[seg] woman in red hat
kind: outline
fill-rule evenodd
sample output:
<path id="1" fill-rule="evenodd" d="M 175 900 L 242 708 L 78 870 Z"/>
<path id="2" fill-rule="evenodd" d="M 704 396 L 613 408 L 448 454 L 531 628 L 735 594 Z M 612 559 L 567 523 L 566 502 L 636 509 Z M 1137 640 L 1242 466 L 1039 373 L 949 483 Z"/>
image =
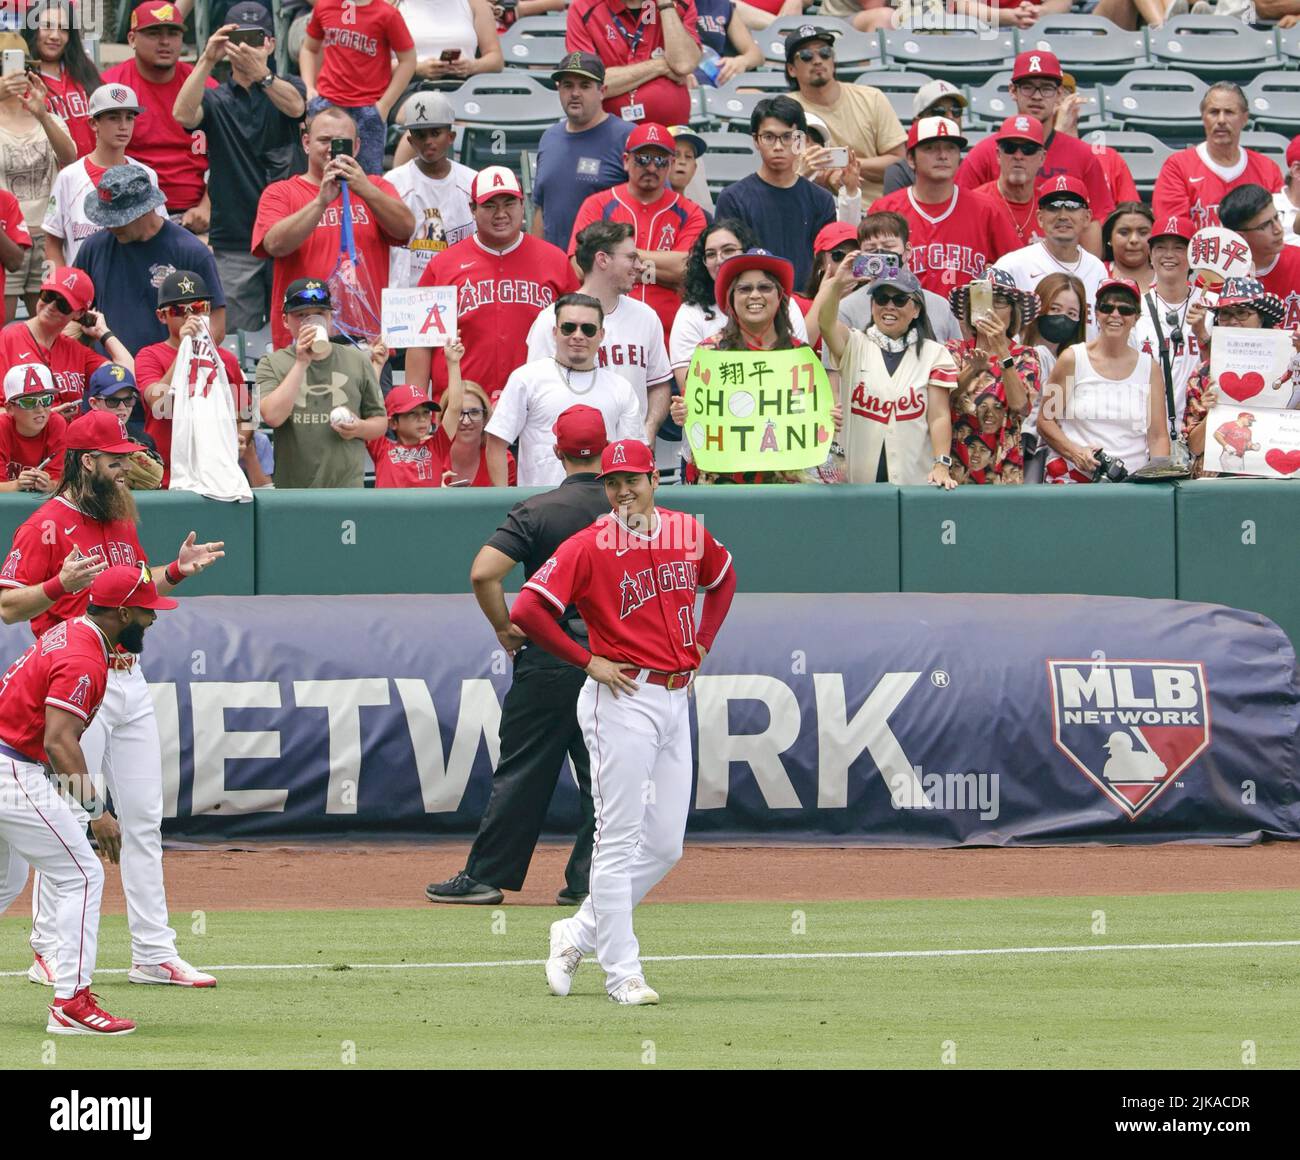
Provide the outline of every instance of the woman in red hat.
<path id="1" fill-rule="evenodd" d="M 793 299 L 803 313 L 808 331 L 808 342 L 821 352 L 821 338 L 817 317 L 817 297 L 826 280 L 834 275 L 847 255 L 858 249 L 856 227 L 848 223 L 836 221 L 826 224 L 816 235 L 813 246 L 814 264 L 803 294 L 794 294 Z"/>

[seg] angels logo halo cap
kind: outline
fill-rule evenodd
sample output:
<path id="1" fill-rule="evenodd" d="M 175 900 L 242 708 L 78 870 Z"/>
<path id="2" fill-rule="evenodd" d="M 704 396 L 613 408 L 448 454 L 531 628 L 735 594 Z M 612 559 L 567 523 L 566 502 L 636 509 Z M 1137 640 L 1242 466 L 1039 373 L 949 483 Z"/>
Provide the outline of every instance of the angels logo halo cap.
<path id="1" fill-rule="evenodd" d="M 455 113 L 449 98 L 442 92 L 417 92 L 410 97 L 402 107 L 399 117 L 400 124 L 407 129 L 426 129 L 451 127 L 455 121 Z"/>
<path id="2" fill-rule="evenodd" d="M 1188 216 L 1173 215 L 1166 218 L 1164 222 L 1156 222 L 1148 238 L 1148 244 L 1160 238 L 1167 237 L 1174 237 L 1189 242 L 1196 231 L 1196 226 Z"/>
<path id="3" fill-rule="evenodd" d="M 117 565 L 106 569 L 94 578 L 90 590 L 89 603 L 97 607 L 113 609 L 124 607 L 144 608 L 159 611 L 178 608 L 177 600 L 159 594 L 147 564 Z"/>
<path id="4" fill-rule="evenodd" d="M 274 37 L 274 18 L 265 6 L 252 0 L 242 0 L 244 1 L 231 6 L 226 14 L 224 23 L 234 23 L 244 30 L 261 30 L 269 37 Z"/>
<path id="5" fill-rule="evenodd" d="M 168 304 L 210 300 L 212 295 L 204 279 L 195 272 L 184 270 L 174 271 L 165 278 L 158 291 L 158 306 L 162 307 Z"/>
<path id="6" fill-rule="evenodd" d="M 602 453 L 600 478 L 617 473 L 642 474 L 652 474 L 655 470 L 654 457 L 648 445 L 637 439 L 624 439 L 609 444 Z"/>
<path id="7" fill-rule="evenodd" d="M 86 390 L 87 398 L 111 396 L 127 389 L 136 390 L 137 386 L 134 374 L 124 366 L 114 363 L 105 363 L 95 370 L 90 377 Z"/>
<path id="8" fill-rule="evenodd" d="M 126 111 L 138 114 L 143 113 L 143 108 L 135 91 L 128 86 L 114 83 L 102 85 L 91 94 L 87 108 L 88 116 L 93 119 L 104 113 L 112 111 Z"/>
<path id="9" fill-rule="evenodd" d="M 565 409 L 558 417 L 552 429 L 556 439 L 556 445 L 562 453 L 572 458 L 591 458 L 602 452 L 608 444 L 606 423 L 602 412 L 588 405 L 576 404 Z"/>
<path id="10" fill-rule="evenodd" d="M 4 401 L 7 403 L 17 398 L 26 396 L 57 393 L 50 369 L 42 363 L 15 364 L 6 372 L 3 382 Z"/>
<path id="11" fill-rule="evenodd" d="M 165 203 L 166 197 L 151 181 L 148 173 L 138 164 L 123 164 L 110 167 L 104 172 L 95 189 L 86 194 L 83 203 L 83 213 L 95 225 L 106 228 L 123 227 Z"/>
<path id="12" fill-rule="evenodd" d="M 1068 175 L 1058 175 L 1041 182 L 1036 186 L 1035 199 L 1040 204 L 1045 200 L 1055 197 L 1072 197 L 1084 207 L 1088 207 L 1090 203 L 1088 187 L 1079 179 Z"/>
<path id="13" fill-rule="evenodd" d="M 921 143 L 933 140 L 951 140 L 960 148 L 965 149 L 967 143 L 959 125 L 949 118 L 935 116 L 922 118 L 912 123 L 907 136 L 906 149 L 911 150 Z"/>
<path id="14" fill-rule="evenodd" d="M 592 53 L 572 52 L 563 57 L 551 75 L 551 79 L 557 82 L 565 75 L 582 76 L 603 84 L 606 78 L 606 68 L 600 57 Z"/>
<path id="15" fill-rule="evenodd" d="M 131 440 L 123 420 L 114 413 L 106 410 L 91 410 L 80 416 L 68 425 L 66 433 L 66 447 L 71 450 L 90 452 L 96 451 L 113 455 L 126 454 L 145 449 L 141 445 Z"/>
<path id="16" fill-rule="evenodd" d="M 789 63 L 794 55 L 804 44 L 817 40 L 825 41 L 833 48 L 836 40 L 840 34 L 838 30 L 834 30 L 814 25 L 810 23 L 806 23 L 790 30 L 786 35 L 784 43 L 786 63 Z"/>
<path id="17" fill-rule="evenodd" d="M 948 98 L 955 100 L 963 108 L 968 107 L 968 99 L 956 86 L 944 80 L 933 80 L 919 87 L 914 96 L 913 103 L 913 120 L 918 119 L 932 106 L 939 101 Z"/>
<path id="18" fill-rule="evenodd" d="M 523 199 L 523 192 L 518 178 L 513 171 L 503 166 L 488 166 L 478 172 L 472 183 L 470 199 L 472 203 L 479 204 L 498 195 L 507 195 Z"/>
<path id="19" fill-rule="evenodd" d="M 645 148 L 658 148 L 670 153 L 676 152 L 673 136 L 667 128 L 654 122 L 643 122 L 633 129 L 624 146 L 624 152 L 631 154 Z"/>
<path id="20" fill-rule="evenodd" d="M 1049 51 L 1032 50 L 1020 53 L 1015 59 L 1011 79 L 1012 83 L 1037 77 L 1061 82 L 1063 75 L 1061 65 L 1056 55 Z"/>
<path id="21" fill-rule="evenodd" d="M 385 406 L 388 417 L 392 418 L 409 413 L 421 407 L 428 407 L 435 411 L 441 411 L 440 405 L 434 402 L 428 394 L 415 385 L 402 385 L 393 388 L 385 399 Z"/>
<path id="22" fill-rule="evenodd" d="M 994 141 L 1013 140 L 1029 141 L 1042 146 L 1045 140 L 1042 124 L 1036 117 L 1018 114 L 1005 119 L 994 137 Z"/>
<path id="23" fill-rule="evenodd" d="M 95 295 L 95 287 L 89 275 L 81 269 L 68 267 L 59 267 L 40 285 L 40 290 L 53 292 L 64 298 L 72 308 L 74 313 L 82 313 L 91 306 Z"/>
<path id="24" fill-rule="evenodd" d="M 137 6 L 132 12 L 130 22 L 130 31 L 134 32 L 153 27 L 171 27 L 184 28 L 184 17 L 173 3 L 146 2 Z"/>

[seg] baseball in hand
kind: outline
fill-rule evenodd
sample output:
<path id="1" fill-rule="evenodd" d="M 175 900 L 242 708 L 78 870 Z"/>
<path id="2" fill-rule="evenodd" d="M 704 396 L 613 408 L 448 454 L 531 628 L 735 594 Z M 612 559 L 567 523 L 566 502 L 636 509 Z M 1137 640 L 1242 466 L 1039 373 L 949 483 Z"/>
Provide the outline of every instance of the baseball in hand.
<path id="1" fill-rule="evenodd" d="M 330 413 L 329 417 L 331 425 L 345 427 L 351 427 L 358 421 L 356 416 L 352 413 L 348 407 L 341 405 L 334 408 Z"/>

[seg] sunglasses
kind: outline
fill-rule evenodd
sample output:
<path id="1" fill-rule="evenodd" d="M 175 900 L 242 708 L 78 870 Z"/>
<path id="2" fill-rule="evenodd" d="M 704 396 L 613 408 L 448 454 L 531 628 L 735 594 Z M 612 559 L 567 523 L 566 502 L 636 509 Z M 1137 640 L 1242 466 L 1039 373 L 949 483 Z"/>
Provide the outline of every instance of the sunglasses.
<path id="1" fill-rule="evenodd" d="M 769 280 L 756 283 L 737 283 L 733 289 L 733 295 L 746 296 L 754 294 L 767 295 L 775 294 L 778 290 L 778 286 Z"/>
<path id="2" fill-rule="evenodd" d="M 853 251 L 843 248 L 837 248 L 830 251 L 830 258 L 837 263 L 843 262 L 847 255 Z"/>
<path id="3" fill-rule="evenodd" d="M 178 318 L 187 317 L 194 314 L 205 315 L 210 312 L 210 303 L 206 301 L 196 301 L 192 302 L 171 304 L 162 308 L 163 313 L 172 318 Z"/>
<path id="4" fill-rule="evenodd" d="M 632 159 L 637 166 L 647 169 L 652 168 L 660 170 L 666 169 L 674 161 L 672 157 L 660 153 L 652 154 L 641 153 L 632 155 Z"/>
<path id="5" fill-rule="evenodd" d="M 40 291 L 39 298 L 40 303 L 53 305 L 60 312 L 66 315 L 70 315 L 74 313 L 72 306 L 60 295 L 51 291 Z"/>
<path id="6" fill-rule="evenodd" d="M 128 602 L 138 589 L 143 585 L 153 582 L 152 573 L 147 563 L 142 561 L 138 563 L 139 571 L 139 575 L 136 582 L 123 598 L 119 607 L 129 607 Z"/>
<path id="7" fill-rule="evenodd" d="M 1099 315 L 1106 315 L 1117 313 L 1121 316 L 1127 318 L 1136 316 L 1139 312 L 1138 307 L 1127 303 L 1108 302 L 1096 304 L 1095 309 Z"/>
<path id="8" fill-rule="evenodd" d="M 53 406 L 55 399 L 54 394 L 45 394 L 21 396 L 10 401 L 20 410 L 30 411 L 42 408 L 48 408 Z"/>
<path id="9" fill-rule="evenodd" d="M 927 110 L 927 115 L 942 116 L 954 120 L 960 120 L 964 110 L 962 106 L 955 104 L 948 105 L 936 105 Z"/>
<path id="10" fill-rule="evenodd" d="M 815 50 L 811 49 L 801 49 L 795 54 L 798 60 L 804 63 L 809 63 L 816 59 L 827 60 L 831 59 L 834 55 L 833 50 L 828 47 L 823 47 Z"/>
<path id="11" fill-rule="evenodd" d="M 873 302 L 879 306 L 891 305 L 895 307 L 902 307 L 912 301 L 910 296 L 902 292 L 892 293 L 885 291 L 879 291 L 872 295 Z"/>
<path id="12" fill-rule="evenodd" d="M 571 336 L 580 329 L 583 335 L 588 338 L 594 338 L 600 329 L 598 325 L 588 322 L 579 323 L 570 321 L 558 323 L 558 329 L 562 335 Z"/>
<path id="13" fill-rule="evenodd" d="M 135 397 L 133 394 L 120 396 L 102 397 L 102 401 L 105 406 L 110 409 L 132 409 L 135 401 Z"/>
<path id="14" fill-rule="evenodd" d="M 1054 198 L 1040 203 L 1040 208 L 1052 210 L 1078 210 L 1087 208 L 1075 199 L 1063 198 Z"/>
<path id="15" fill-rule="evenodd" d="M 997 146 L 1002 154 L 1012 156 L 1019 154 L 1027 157 L 1035 155 L 1041 151 L 1042 146 L 1030 141 L 1000 141 Z"/>

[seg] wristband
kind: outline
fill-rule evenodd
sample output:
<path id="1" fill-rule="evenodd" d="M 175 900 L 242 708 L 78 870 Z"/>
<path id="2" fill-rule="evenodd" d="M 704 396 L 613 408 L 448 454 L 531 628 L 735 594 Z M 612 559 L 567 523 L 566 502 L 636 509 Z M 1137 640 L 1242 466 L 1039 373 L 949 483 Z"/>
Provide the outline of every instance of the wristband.
<path id="1" fill-rule="evenodd" d="M 105 331 L 99 341 L 106 348 L 109 340 L 116 337 L 112 331 Z"/>
<path id="2" fill-rule="evenodd" d="M 179 561 L 177 560 L 167 564 L 164 574 L 167 581 L 173 586 L 179 585 L 186 577 L 180 570 Z"/>
<path id="3" fill-rule="evenodd" d="M 57 574 L 42 584 L 41 588 L 44 595 L 53 602 L 57 602 L 62 597 L 68 593 L 62 582 L 60 576 Z"/>

